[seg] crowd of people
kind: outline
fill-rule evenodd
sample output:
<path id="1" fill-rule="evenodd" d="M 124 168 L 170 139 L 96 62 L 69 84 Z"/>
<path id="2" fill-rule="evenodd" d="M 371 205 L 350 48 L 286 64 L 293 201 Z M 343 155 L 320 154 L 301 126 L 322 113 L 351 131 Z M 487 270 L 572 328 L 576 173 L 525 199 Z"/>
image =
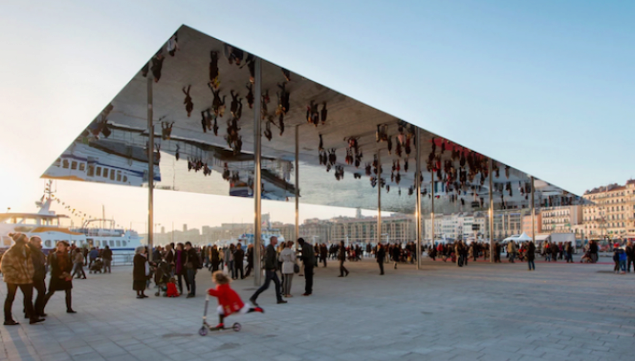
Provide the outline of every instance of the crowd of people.
<path id="1" fill-rule="evenodd" d="M 3 254 L 0 268 L 2 272 L 4 281 L 7 285 L 7 293 L 4 305 L 4 326 L 11 326 L 20 324 L 14 318 L 12 312 L 13 303 L 18 289 L 23 293 L 23 312 L 26 319 L 32 324 L 43 322 L 46 316 L 45 307 L 56 291 L 65 291 L 66 312 L 72 314 L 77 312 L 72 309 L 72 297 L 71 293 L 73 277 L 71 273 L 73 269 L 73 263 L 71 247 L 66 241 L 59 241 L 54 251 L 49 252 L 47 257 L 42 251 L 42 240 L 36 236 L 29 238 L 24 233 L 13 233 L 9 235 L 15 243 Z M 48 268 L 50 272 L 50 279 L 47 293 L 45 280 Z M 34 304 L 33 299 L 34 289 L 38 292 Z"/>

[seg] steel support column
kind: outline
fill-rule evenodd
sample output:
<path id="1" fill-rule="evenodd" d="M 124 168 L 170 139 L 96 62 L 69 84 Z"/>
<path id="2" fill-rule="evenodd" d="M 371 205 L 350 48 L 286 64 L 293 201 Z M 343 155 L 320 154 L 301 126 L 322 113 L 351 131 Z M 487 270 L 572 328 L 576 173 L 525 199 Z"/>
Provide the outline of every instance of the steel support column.
<path id="1" fill-rule="evenodd" d="M 298 238 L 300 237 L 299 232 L 299 126 L 301 125 L 296 125 L 295 128 L 295 241 L 297 242 Z"/>
<path id="2" fill-rule="evenodd" d="M 422 252 L 421 250 L 422 234 L 422 224 L 421 189 L 421 184 L 420 177 L 421 173 L 420 154 L 420 128 L 417 127 L 416 132 L 416 151 L 415 155 L 416 167 L 415 177 L 416 191 L 416 209 L 415 213 L 416 221 L 416 230 L 417 244 L 416 249 L 417 269 L 420 269 Z"/>
<path id="3" fill-rule="evenodd" d="M 490 262 L 494 262 L 493 250 L 494 250 L 494 210 L 493 187 L 493 161 L 490 157 L 488 164 L 489 186 L 489 227 L 490 249 Z"/>
<path id="4" fill-rule="evenodd" d="M 379 149 L 377 155 L 377 197 L 378 197 L 377 201 L 378 206 L 377 225 L 377 244 L 381 243 L 381 233 L 382 235 L 381 227 L 382 223 L 381 222 L 381 168 L 381 154 Z"/>
<path id="5" fill-rule="evenodd" d="M 253 109 L 254 119 L 254 181 L 253 185 L 254 209 L 254 263 L 254 284 L 260 287 L 262 274 L 261 263 L 261 247 L 262 243 L 261 236 L 261 213 L 262 215 L 261 205 L 261 131 L 261 59 L 256 56 L 255 63 L 255 70 L 254 105 Z"/>
<path id="6" fill-rule="evenodd" d="M 154 230 L 153 213 L 153 191 L 154 183 L 153 185 L 154 175 L 154 137 L 153 114 L 153 77 L 149 74 L 147 77 L 147 111 L 148 141 L 147 149 L 148 163 L 148 240 L 147 238 L 148 246 L 148 260 L 152 262 L 153 246 L 153 234 Z"/>
<path id="7" fill-rule="evenodd" d="M 535 196 L 534 182 L 534 178 L 535 177 L 531 176 L 531 225 L 532 241 L 535 245 L 535 201 L 534 194 Z"/>

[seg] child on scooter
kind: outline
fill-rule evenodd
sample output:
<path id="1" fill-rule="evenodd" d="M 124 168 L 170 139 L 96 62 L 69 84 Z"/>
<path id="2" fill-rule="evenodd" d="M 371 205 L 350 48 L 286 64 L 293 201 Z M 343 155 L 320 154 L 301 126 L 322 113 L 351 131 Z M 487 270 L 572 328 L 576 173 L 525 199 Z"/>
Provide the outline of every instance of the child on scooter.
<path id="1" fill-rule="evenodd" d="M 219 305 L 217 309 L 219 316 L 219 323 L 215 328 L 220 329 L 224 328 L 224 318 L 232 314 L 237 312 L 242 314 L 254 312 L 264 313 L 263 309 L 259 307 L 253 307 L 249 304 L 244 304 L 240 297 L 230 286 L 230 278 L 221 271 L 217 271 L 212 274 L 212 279 L 217 286 L 216 288 L 211 288 L 207 291 L 210 296 L 217 297 Z"/>

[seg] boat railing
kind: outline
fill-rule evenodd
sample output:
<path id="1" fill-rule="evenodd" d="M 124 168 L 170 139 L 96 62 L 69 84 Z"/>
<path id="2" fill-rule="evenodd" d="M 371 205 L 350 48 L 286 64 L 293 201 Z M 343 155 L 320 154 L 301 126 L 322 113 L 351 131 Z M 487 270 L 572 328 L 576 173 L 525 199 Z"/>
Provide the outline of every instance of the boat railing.
<path id="1" fill-rule="evenodd" d="M 111 265 L 114 266 L 128 266 L 133 264 L 133 261 L 134 253 L 129 253 L 131 254 L 113 254 L 113 257 Z"/>

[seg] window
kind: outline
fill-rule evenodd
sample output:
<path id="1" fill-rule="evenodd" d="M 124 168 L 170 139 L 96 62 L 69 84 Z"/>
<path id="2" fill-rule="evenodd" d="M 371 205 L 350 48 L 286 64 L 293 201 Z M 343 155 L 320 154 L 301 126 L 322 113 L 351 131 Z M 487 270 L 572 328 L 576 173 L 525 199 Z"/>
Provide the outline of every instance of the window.
<path id="1" fill-rule="evenodd" d="M 112 170 L 110 172 L 110 180 L 113 180 L 114 182 L 115 178 L 115 172 L 116 171 Z"/>
<path id="2" fill-rule="evenodd" d="M 103 172 L 102 176 L 105 178 L 108 178 L 108 168 L 103 167 L 105 168 L 103 168 Z"/>
<path id="3" fill-rule="evenodd" d="M 122 246 L 125 247 L 127 243 L 126 241 L 122 241 Z"/>
<path id="4" fill-rule="evenodd" d="M 95 246 L 98 247 L 100 247 L 100 241 L 98 240 L 95 241 Z"/>
<path id="5" fill-rule="evenodd" d="M 64 169 L 68 169 L 69 167 L 69 161 L 66 159 L 64 159 L 63 162 L 63 167 Z"/>
<path id="6" fill-rule="evenodd" d="M 96 176 L 101 176 L 102 170 L 102 168 L 101 167 L 97 167 L 96 170 Z"/>
<path id="7" fill-rule="evenodd" d="M 121 182 L 122 178 L 122 174 L 120 170 L 118 170 L 117 173 L 117 181 L 120 182 Z"/>
<path id="8" fill-rule="evenodd" d="M 115 244 L 113 240 L 111 240 L 109 241 L 110 247 L 113 247 L 114 245 Z"/>
<path id="9" fill-rule="evenodd" d="M 124 175 L 123 177 L 123 181 L 125 184 L 128 180 L 126 175 Z"/>
<path id="10" fill-rule="evenodd" d="M 51 248 L 52 244 L 52 242 L 49 238 L 49 240 L 47 240 L 43 243 L 45 243 L 45 247 L 47 248 Z"/>
<path id="11" fill-rule="evenodd" d="M 95 169 L 94 165 L 89 165 L 88 168 L 87 175 L 92 177 L 93 175 L 94 177 L 94 173 Z"/>
<path id="12" fill-rule="evenodd" d="M 84 164 L 83 162 L 79 164 L 79 170 L 83 172 L 85 171 L 85 162 Z"/>
<path id="13" fill-rule="evenodd" d="M 57 158 L 57 159 L 54 163 L 54 164 L 56 167 L 60 167 L 61 163 L 61 158 Z"/>
<path id="14" fill-rule="evenodd" d="M 116 246 L 119 247 L 121 246 L 121 241 L 119 240 L 116 241 Z"/>
<path id="15" fill-rule="evenodd" d="M 77 170 L 78 163 L 76 161 L 72 161 L 71 166 L 71 170 Z"/>

